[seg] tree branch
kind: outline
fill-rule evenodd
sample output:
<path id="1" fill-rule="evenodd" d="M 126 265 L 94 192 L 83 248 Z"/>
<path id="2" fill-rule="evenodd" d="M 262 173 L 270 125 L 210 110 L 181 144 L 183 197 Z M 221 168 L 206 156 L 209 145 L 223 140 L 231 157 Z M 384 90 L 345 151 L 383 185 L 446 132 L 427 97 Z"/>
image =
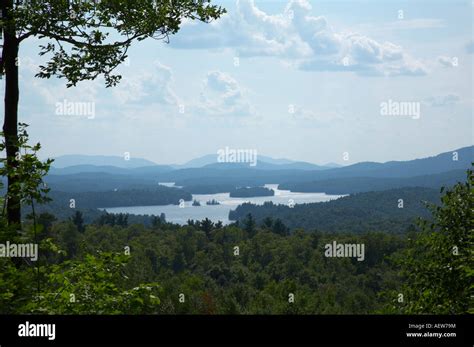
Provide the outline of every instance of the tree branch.
<path id="1" fill-rule="evenodd" d="M 39 30 L 35 33 L 29 33 L 33 35 L 38 35 L 42 38 L 49 38 L 69 43 L 80 48 L 84 47 L 95 48 L 115 48 L 125 46 L 130 44 L 134 40 L 140 37 L 147 36 L 144 34 L 136 34 L 130 37 L 124 41 L 118 41 L 112 44 L 96 45 L 84 42 L 78 41 L 74 39 L 70 36 L 66 37 L 49 32 Z"/>

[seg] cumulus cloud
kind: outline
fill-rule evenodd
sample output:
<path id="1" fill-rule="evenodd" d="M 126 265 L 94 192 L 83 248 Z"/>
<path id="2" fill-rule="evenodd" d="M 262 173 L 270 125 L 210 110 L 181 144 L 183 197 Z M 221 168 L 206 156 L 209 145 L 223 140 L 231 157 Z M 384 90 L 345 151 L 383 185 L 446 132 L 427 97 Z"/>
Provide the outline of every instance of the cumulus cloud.
<path id="1" fill-rule="evenodd" d="M 450 57 L 444 56 L 439 56 L 437 59 L 438 64 L 442 66 L 442 67 L 446 67 L 448 68 L 457 66 L 457 58 Z"/>
<path id="2" fill-rule="evenodd" d="M 312 15 L 312 8 L 307 0 L 290 0 L 283 13 L 270 15 L 259 9 L 252 0 L 237 0 L 236 11 L 228 14 L 210 25 L 196 23 L 185 25 L 182 30 L 174 39 L 171 46 L 176 48 L 189 49 L 230 48 L 241 57 L 256 56 L 271 56 L 290 61 L 292 65 L 304 70 L 339 71 L 355 71 L 363 74 L 376 75 L 422 75 L 427 72 L 423 63 L 410 56 L 402 47 L 389 42 L 379 42 L 360 34 L 349 32 L 337 32 L 329 24 L 325 17 Z"/>
<path id="3" fill-rule="evenodd" d="M 223 117 L 228 116 L 243 117 L 257 114 L 245 96 L 245 91 L 234 78 L 227 74 L 219 71 L 210 71 L 207 75 L 203 83 L 203 89 L 200 96 L 200 101 L 197 106 L 198 112 L 213 116 Z"/>
<path id="4" fill-rule="evenodd" d="M 179 105 L 179 99 L 172 88 L 173 74 L 171 68 L 162 64 L 158 61 L 155 61 L 153 65 L 148 70 L 143 70 L 132 76 L 123 79 L 119 85 L 113 90 L 117 102 L 122 104 L 141 103 L 145 102 L 169 105 Z"/>

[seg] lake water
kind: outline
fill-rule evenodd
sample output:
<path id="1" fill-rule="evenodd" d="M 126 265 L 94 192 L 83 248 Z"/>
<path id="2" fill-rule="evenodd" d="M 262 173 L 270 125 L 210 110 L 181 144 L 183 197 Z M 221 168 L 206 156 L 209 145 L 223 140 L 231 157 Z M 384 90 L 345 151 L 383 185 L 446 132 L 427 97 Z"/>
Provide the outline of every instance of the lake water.
<path id="1" fill-rule="evenodd" d="M 244 198 L 233 198 L 229 197 L 229 193 L 207 194 L 193 194 L 193 200 L 198 200 L 202 206 L 192 206 L 193 201 L 186 201 L 183 208 L 177 205 L 151 206 L 117 207 L 103 209 L 110 213 L 124 213 L 140 215 L 159 215 L 164 212 L 167 221 L 180 224 L 186 224 L 188 219 L 201 220 L 207 217 L 214 222 L 220 221 L 224 224 L 228 224 L 231 222 L 228 218 L 230 210 L 234 210 L 237 206 L 247 202 L 260 205 L 267 201 L 271 201 L 276 204 L 285 204 L 285 205 L 306 203 L 323 202 L 339 198 L 345 195 L 328 195 L 324 193 L 298 193 L 285 190 L 279 190 L 277 184 L 267 184 L 264 186 L 275 191 L 275 196 Z M 206 205 L 206 201 L 217 200 L 221 205 Z M 159 183 L 168 186 L 173 186 L 173 183 Z"/>

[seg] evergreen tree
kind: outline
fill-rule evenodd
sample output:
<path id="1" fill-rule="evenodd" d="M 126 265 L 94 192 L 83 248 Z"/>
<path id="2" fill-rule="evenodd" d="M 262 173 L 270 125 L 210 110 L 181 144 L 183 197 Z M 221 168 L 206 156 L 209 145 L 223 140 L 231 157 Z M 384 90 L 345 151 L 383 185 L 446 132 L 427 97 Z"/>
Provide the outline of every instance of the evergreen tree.
<path id="1" fill-rule="evenodd" d="M 267 228 L 270 229 L 272 228 L 273 223 L 273 219 L 270 217 L 265 217 L 263 220 L 262 225 Z"/>
<path id="2" fill-rule="evenodd" d="M 272 231 L 277 234 L 285 236 L 289 235 L 289 228 L 285 226 L 285 225 L 279 218 L 277 219 L 276 219 L 272 227 Z"/>
<path id="3" fill-rule="evenodd" d="M 249 213 L 243 223 L 244 225 L 244 229 L 248 234 L 251 237 L 255 234 L 256 230 L 256 224 L 255 220 L 252 215 L 252 214 Z"/>
<path id="4" fill-rule="evenodd" d="M 205 219 L 201 221 L 200 228 L 201 230 L 205 232 L 208 238 L 210 237 L 210 234 L 213 228 L 214 224 L 210 219 L 206 218 Z"/>
<path id="5" fill-rule="evenodd" d="M 84 221 L 83 219 L 83 215 L 80 211 L 76 211 L 72 217 L 71 216 L 71 220 L 76 227 L 79 232 L 82 233 L 85 231 Z"/>

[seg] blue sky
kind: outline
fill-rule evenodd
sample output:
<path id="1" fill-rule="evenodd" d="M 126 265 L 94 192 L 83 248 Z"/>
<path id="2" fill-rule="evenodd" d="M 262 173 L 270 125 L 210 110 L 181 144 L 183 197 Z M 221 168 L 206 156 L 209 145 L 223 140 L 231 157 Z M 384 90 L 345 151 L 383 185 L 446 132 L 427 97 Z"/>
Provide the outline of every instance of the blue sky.
<path id="1" fill-rule="evenodd" d="M 169 44 L 151 39 L 138 43 L 131 48 L 128 62 L 119 69 L 124 78 L 119 87 L 105 89 L 102 79 L 67 89 L 63 79 L 42 80 L 33 78 L 41 59 L 37 56 L 39 40 L 26 40 L 21 49 L 20 80 L 21 85 L 20 120 L 30 124 L 31 137 L 43 145 L 42 155 L 51 157 L 67 154 L 129 155 L 149 159 L 159 163 L 181 163 L 226 147 L 257 150 L 259 154 L 318 163 L 403 160 L 427 156 L 472 144 L 473 64 L 473 3 L 468 1 L 290 1 L 225 0 L 218 2 L 228 9 L 228 14 L 212 24 L 185 23 L 180 33 L 170 38 Z M 416 103 L 420 106 L 420 117 L 381 114 L 381 103 L 389 101 Z M 94 103 L 95 117 L 56 114 L 57 102 Z M 349 153 L 349 161 L 343 161 L 344 152 Z"/>

